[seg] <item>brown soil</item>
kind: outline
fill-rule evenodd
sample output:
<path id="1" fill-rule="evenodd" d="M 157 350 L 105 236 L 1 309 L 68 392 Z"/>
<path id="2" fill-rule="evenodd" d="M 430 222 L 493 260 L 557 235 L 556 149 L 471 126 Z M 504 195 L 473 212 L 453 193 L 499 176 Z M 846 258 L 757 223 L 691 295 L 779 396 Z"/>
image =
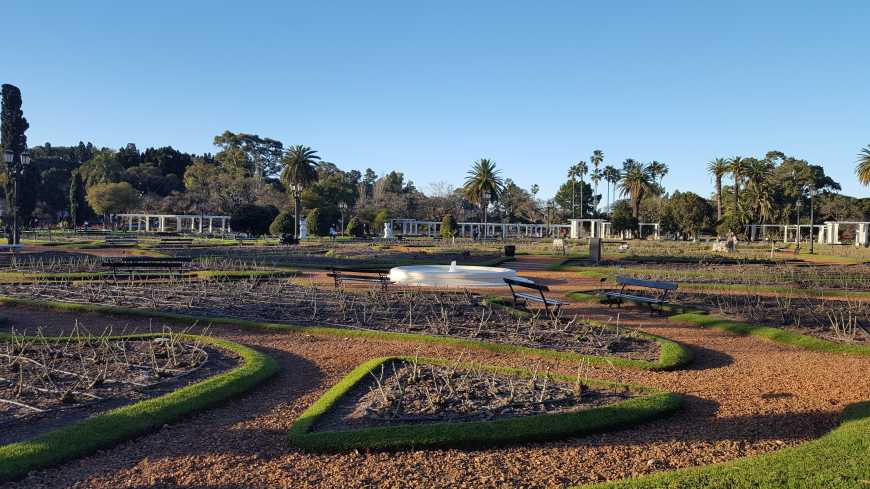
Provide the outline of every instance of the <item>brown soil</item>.
<path id="1" fill-rule="evenodd" d="M 359 382 L 328 412 L 313 425 L 312 431 L 337 431 L 377 426 L 388 426 L 440 422 L 458 422 L 500 419 L 512 417 L 571 412 L 594 408 L 622 401 L 638 395 L 626 389 L 610 389 L 591 387 L 585 384 L 582 375 L 575 384 L 552 380 L 545 372 L 538 372 L 533 379 L 489 373 L 475 368 L 461 368 L 456 366 L 435 366 L 422 363 L 391 362 Z"/>
<path id="2" fill-rule="evenodd" d="M 299 334 L 245 333 L 233 328 L 216 328 L 213 333 L 256 347 L 275 357 L 282 369 L 277 377 L 242 398 L 106 451 L 33 474 L 9 487 L 75 487 L 116 488 L 167 487 L 337 487 L 554 487 L 634 476 L 661 470 L 720 462 L 794 445 L 819 436 L 837 425 L 844 405 L 870 398 L 870 359 L 803 351 L 768 341 L 675 323 L 631 307 L 618 311 L 595 304 L 577 304 L 571 311 L 601 319 L 620 317 L 620 322 L 679 341 L 692 349 L 697 357 L 689 369 L 671 372 L 653 372 L 593 366 L 590 377 L 651 386 L 685 394 L 688 404 L 678 415 L 625 430 L 552 442 L 477 451 L 448 450 L 312 455 L 290 448 L 286 433 L 296 417 L 332 385 L 363 361 L 376 356 L 414 354 L 454 357 L 467 350 L 439 346 Z M 543 271 L 539 259 L 522 257 L 515 265 L 527 276 L 550 285 L 556 294 L 592 285 L 563 273 Z M 527 368 L 550 366 L 553 372 L 573 375 L 576 363 L 474 351 L 473 358 L 484 363 Z M 99 316 L 51 313 L 56 328 L 78 317 L 105 324 Z M 130 327 L 148 329 L 148 320 L 122 320 Z M 27 322 L 28 312 L 19 308 L 20 322 Z M 14 309 L 2 307 L 0 313 L 11 317 Z"/>

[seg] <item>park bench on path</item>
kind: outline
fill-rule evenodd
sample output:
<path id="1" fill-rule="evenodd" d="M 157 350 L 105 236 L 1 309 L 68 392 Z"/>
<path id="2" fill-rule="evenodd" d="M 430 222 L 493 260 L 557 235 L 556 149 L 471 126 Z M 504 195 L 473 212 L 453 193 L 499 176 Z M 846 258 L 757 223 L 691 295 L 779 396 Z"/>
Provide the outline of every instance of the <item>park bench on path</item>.
<path id="1" fill-rule="evenodd" d="M 107 235 L 104 239 L 103 245 L 106 247 L 134 247 L 138 245 L 138 237 L 134 236 L 122 235 Z"/>
<path id="2" fill-rule="evenodd" d="M 113 278 L 124 277 L 128 277 L 154 275 L 154 272 L 158 272 L 167 273 L 171 275 L 179 275 L 189 268 L 190 258 L 140 257 L 122 257 L 105 259 L 101 264 L 104 268 L 110 268 L 112 273 Z"/>
<path id="3" fill-rule="evenodd" d="M 652 309 L 653 305 L 657 305 L 660 307 L 668 303 L 668 296 L 669 292 L 678 288 L 677 284 L 673 282 L 656 281 L 639 279 L 623 276 L 616 276 L 616 283 L 622 287 L 619 292 L 605 292 L 604 296 L 611 300 L 610 307 L 615 303 L 621 307 L 623 300 L 629 300 L 634 302 L 645 303 Z M 653 297 L 642 295 L 638 292 L 626 291 L 626 286 L 646 288 L 660 291 Z"/>
<path id="4" fill-rule="evenodd" d="M 387 289 L 391 282 L 387 273 L 383 271 L 361 270 L 355 270 L 349 271 L 331 268 L 327 276 L 332 277 L 336 288 L 342 288 L 345 282 L 373 284 L 379 285 L 383 290 Z"/>
<path id="5" fill-rule="evenodd" d="M 190 248 L 193 244 L 193 238 L 185 237 L 162 237 L 158 242 L 155 248 L 164 249 L 181 249 Z"/>
<path id="6" fill-rule="evenodd" d="M 557 318 L 561 307 L 571 303 L 548 298 L 544 294 L 544 292 L 549 292 L 549 288 L 545 285 L 535 283 L 531 281 L 523 280 L 519 280 L 508 278 L 503 278 L 504 282 L 509 286 L 513 299 L 513 303 L 515 307 L 530 302 L 543 304 L 546 312 L 551 318 Z M 537 291 L 537 294 L 518 291 L 513 287 L 524 288 Z M 552 312 L 550 309 L 551 305 L 553 308 Z"/>

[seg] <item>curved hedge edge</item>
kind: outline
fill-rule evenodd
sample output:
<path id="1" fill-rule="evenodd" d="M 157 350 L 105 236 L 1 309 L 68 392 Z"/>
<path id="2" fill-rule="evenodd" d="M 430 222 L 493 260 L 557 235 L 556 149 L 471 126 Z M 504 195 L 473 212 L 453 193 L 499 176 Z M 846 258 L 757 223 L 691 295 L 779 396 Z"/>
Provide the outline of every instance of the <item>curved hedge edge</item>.
<path id="1" fill-rule="evenodd" d="M 51 308 L 57 310 L 64 310 L 122 315 L 190 322 L 203 322 L 237 327 L 254 331 L 270 331 L 315 334 L 330 336 L 368 338 L 380 340 L 413 342 L 463 347 L 499 353 L 517 353 L 570 361 L 583 361 L 596 365 L 606 365 L 655 371 L 678 369 L 692 360 L 692 353 L 681 345 L 671 340 L 646 333 L 640 333 L 655 339 L 660 343 L 660 356 L 657 362 L 628 359 L 612 356 L 598 356 L 542 349 L 459 338 L 392 332 L 336 328 L 319 326 L 307 326 L 262 322 L 224 317 L 199 316 L 97 304 L 85 304 L 54 301 L 44 301 L 0 296 L 0 304 L 20 305 Z"/>
<path id="2" fill-rule="evenodd" d="M 200 339 L 212 345 L 229 350 L 239 355 L 244 363 L 231 370 L 161 396 L 145 400 L 105 412 L 68 426 L 40 435 L 29 440 L 0 446 L 0 481 L 5 482 L 21 478 L 31 471 L 60 464 L 118 444 L 157 429 L 180 418 L 209 408 L 247 391 L 277 372 L 278 366 L 272 358 L 251 348 L 225 340 L 199 336 Z M 144 338 L 164 335 L 152 334 L 126 336 L 122 338 Z"/>
<path id="3" fill-rule="evenodd" d="M 682 469 L 654 474 L 643 477 L 590 485 L 578 486 L 587 489 L 662 489 L 700 487 L 715 489 L 796 488 L 852 488 L 865 487 L 870 479 L 870 436 L 870 400 L 848 405 L 843 412 L 843 422 L 831 432 L 821 438 L 796 446 L 761 455 L 746 457 L 718 464 Z"/>
<path id="4" fill-rule="evenodd" d="M 685 313 L 670 317 L 676 321 L 686 322 L 705 327 L 710 327 L 740 335 L 747 335 L 759 337 L 811 351 L 835 353 L 863 356 L 870 356 L 870 346 L 843 344 L 793 332 L 778 328 L 756 325 L 729 320 L 713 315 L 694 313 Z"/>
<path id="5" fill-rule="evenodd" d="M 357 449 L 396 450 L 425 448 L 453 448 L 470 449 L 533 441 L 555 440 L 567 437 L 623 428 L 672 413 L 682 406 L 683 398 L 678 395 L 649 388 L 589 379 L 587 384 L 611 387 L 623 387 L 649 395 L 598 408 L 575 412 L 529 416 L 490 421 L 458 422 L 442 422 L 429 424 L 366 428 L 348 431 L 309 432 L 318 418 L 330 410 L 347 392 L 379 366 L 390 361 L 411 361 L 411 357 L 384 357 L 370 360 L 362 364 L 331 388 L 299 417 L 289 431 L 289 439 L 294 446 L 311 452 L 332 453 Z M 487 366 L 482 367 L 489 372 L 526 376 L 531 376 L 532 372 L 526 370 Z M 445 365 L 451 363 L 442 359 L 420 358 L 420 363 Z M 569 376 L 551 374 L 551 378 L 566 381 L 574 381 Z M 468 369 L 468 363 L 459 365 Z"/>

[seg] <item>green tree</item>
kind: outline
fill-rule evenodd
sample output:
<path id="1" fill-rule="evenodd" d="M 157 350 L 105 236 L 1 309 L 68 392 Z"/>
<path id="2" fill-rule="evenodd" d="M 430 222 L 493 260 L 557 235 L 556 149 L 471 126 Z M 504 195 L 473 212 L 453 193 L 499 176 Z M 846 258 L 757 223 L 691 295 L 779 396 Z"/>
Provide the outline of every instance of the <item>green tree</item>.
<path id="1" fill-rule="evenodd" d="M 124 168 L 117 160 L 113 151 L 105 149 L 96 152 L 91 159 L 81 165 L 79 171 L 87 189 L 98 184 L 120 182 L 124 175 Z"/>
<path id="2" fill-rule="evenodd" d="M 372 227 L 375 234 L 383 234 L 384 228 L 385 223 L 389 222 L 390 216 L 388 209 L 382 209 L 378 211 L 372 221 Z"/>
<path id="3" fill-rule="evenodd" d="M 677 231 L 685 237 L 691 237 L 696 238 L 702 231 L 712 228 L 714 221 L 714 210 L 711 204 L 705 199 L 691 192 L 675 192 L 673 196 L 668 200 L 667 207 L 667 213 L 675 226 Z"/>
<path id="4" fill-rule="evenodd" d="M 649 170 L 641 164 L 629 164 L 626 169 L 619 184 L 622 196 L 628 196 L 631 203 L 632 213 L 635 218 L 639 217 L 641 199 L 648 193 L 655 193 L 653 178 Z"/>
<path id="5" fill-rule="evenodd" d="M 658 179 L 658 183 L 661 187 L 664 176 L 668 174 L 669 170 L 668 166 L 664 163 L 659 162 L 655 160 L 648 164 L 648 169 L 654 181 Z"/>
<path id="6" fill-rule="evenodd" d="M 452 238 L 456 233 L 457 222 L 456 221 L 452 214 L 448 214 L 443 217 L 440 230 L 440 236 L 443 238 Z"/>
<path id="7" fill-rule="evenodd" d="M 261 206 L 253 204 L 245 204 L 236 208 L 232 213 L 230 217 L 230 226 L 235 231 L 246 233 L 252 236 L 260 236 L 266 234 L 269 230 L 270 226 L 279 213 L 276 207 L 270 206 Z"/>
<path id="8" fill-rule="evenodd" d="M 747 172 L 748 166 L 746 159 L 739 156 L 734 156 L 729 162 L 729 172 L 733 179 L 734 186 L 733 190 L 734 194 L 734 205 L 733 212 L 736 216 L 741 214 L 739 193 L 740 193 L 740 185 Z"/>
<path id="9" fill-rule="evenodd" d="M 27 119 L 23 116 L 21 92 L 18 87 L 8 84 L 2 84 L 2 108 L 0 108 L 0 145 L 3 151 L 9 150 L 13 152 L 14 156 L 13 162 L 4 164 L 3 178 L 7 209 L 11 209 L 14 219 L 13 224 L 7 221 L 5 225 L 8 243 L 13 244 L 20 244 L 21 211 L 20 207 L 21 201 L 20 197 L 16 191 L 16 183 L 22 175 L 22 169 L 21 154 L 27 150 L 27 139 L 25 133 L 29 127 Z"/>
<path id="10" fill-rule="evenodd" d="M 87 201 L 96 214 L 103 216 L 105 225 L 110 223 L 110 214 L 120 213 L 131 210 L 140 204 L 139 192 L 126 182 L 111 182 L 107 183 L 99 183 L 92 186 L 87 189 L 86 198 Z"/>
<path id="11" fill-rule="evenodd" d="M 611 204 L 611 186 L 614 186 L 614 192 L 615 194 L 615 186 L 617 182 L 621 179 L 621 175 L 620 171 L 616 168 L 612 166 L 608 165 L 604 169 L 602 173 L 603 177 L 607 183 L 607 207 L 609 208 Z"/>
<path id="12" fill-rule="evenodd" d="M 345 234 L 354 237 L 364 237 L 365 233 L 363 224 L 361 220 L 355 216 L 350 219 L 347 225 L 345 230 Z"/>
<path id="13" fill-rule="evenodd" d="M 856 169 L 856 174 L 860 183 L 864 185 L 870 185 L 870 144 L 867 147 L 862 149 L 858 156 L 858 163 Z"/>
<path id="14" fill-rule="evenodd" d="M 714 178 L 715 184 L 717 215 L 717 221 L 722 219 L 723 212 L 722 199 L 722 179 L 730 170 L 730 164 L 725 158 L 717 158 L 708 163 L 708 172 L 712 174 Z"/>
<path id="15" fill-rule="evenodd" d="M 474 162 L 472 168 L 469 172 L 464 184 L 463 190 L 466 197 L 469 201 L 480 206 L 484 222 L 486 222 L 487 208 L 491 202 L 498 201 L 499 196 L 503 189 L 504 185 L 502 178 L 500 176 L 500 170 L 497 170 L 495 163 L 486 158 L 482 158 Z"/>
<path id="16" fill-rule="evenodd" d="M 295 239 L 299 237 L 298 223 L 300 215 L 300 202 L 302 190 L 318 179 L 317 166 L 320 159 L 317 152 L 306 146 L 300 145 L 295 145 L 290 148 L 282 159 L 283 169 L 281 173 L 280 180 L 288 190 L 292 192 L 294 198 L 295 212 L 296 217 L 294 235 Z"/>
<path id="17" fill-rule="evenodd" d="M 84 183 L 78 171 L 74 171 L 70 180 L 69 199 L 70 224 L 73 229 L 85 218 L 88 208 L 86 199 Z"/>
<path id="18" fill-rule="evenodd" d="M 638 226 L 638 220 L 633 214 L 633 210 L 629 203 L 623 199 L 614 204 L 611 215 L 611 226 L 613 232 L 618 233 L 625 231 L 633 232 L 637 230 Z"/>
<path id="19" fill-rule="evenodd" d="M 292 234 L 294 231 L 294 226 L 293 222 L 294 218 L 294 214 L 289 211 L 281 211 L 272 222 L 269 227 L 269 233 L 272 235 L 278 236 L 286 234 Z"/>
<path id="20" fill-rule="evenodd" d="M 314 208 L 308 211 L 306 219 L 306 222 L 309 234 L 316 236 L 324 236 L 328 234 L 329 230 L 329 224 L 322 218 L 320 209 Z"/>

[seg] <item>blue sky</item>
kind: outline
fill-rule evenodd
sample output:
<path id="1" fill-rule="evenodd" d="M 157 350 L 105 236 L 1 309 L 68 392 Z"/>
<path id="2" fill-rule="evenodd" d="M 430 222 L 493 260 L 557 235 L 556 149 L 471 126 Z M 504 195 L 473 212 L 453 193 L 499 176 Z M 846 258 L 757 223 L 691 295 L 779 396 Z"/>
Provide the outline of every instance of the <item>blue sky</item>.
<path id="1" fill-rule="evenodd" d="M 870 197 L 870 189 L 858 185 L 854 175 L 856 153 L 870 142 L 870 39 L 867 35 L 870 2 L 507 2 L 284 2 L 154 1 L 56 2 L 8 0 L 3 8 L 2 80 L 22 88 L 30 144 L 72 144 L 84 139 L 115 148 L 134 141 L 139 147 L 170 145 L 191 152 L 213 151 L 212 137 L 224 130 L 250 132 L 318 149 L 324 158 L 346 168 L 402 171 L 422 189 L 435 180 L 460 185 L 472 160 L 487 156 L 522 187 L 540 184 L 542 196 L 553 194 L 570 164 L 601 148 L 607 163 L 617 165 L 626 158 L 666 161 L 672 172 L 663 180 L 667 188 L 709 194 L 712 186 L 703 166 L 714 157 L 761 155 L 773 148 L 821 165 L 852 195 Z"/>

